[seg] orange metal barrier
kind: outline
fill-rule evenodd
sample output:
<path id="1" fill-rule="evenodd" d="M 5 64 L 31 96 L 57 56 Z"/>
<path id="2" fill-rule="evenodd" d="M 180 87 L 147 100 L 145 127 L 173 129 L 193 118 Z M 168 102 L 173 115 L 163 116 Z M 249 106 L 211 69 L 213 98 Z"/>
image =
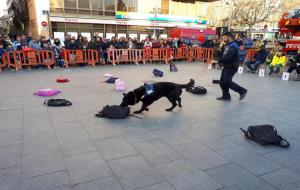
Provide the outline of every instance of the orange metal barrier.
<path id="1" fill-rule="evenodd" d="M 6 66 L 7 65 L 10 67 L 12 67 L 17 70 L 20 69 L 25 66 L 34 66 L 43 65 L 47 66 L 47 67 L 49 70 L 54 63 L 54 54 L 52 51 L 42 50 L 31 50 L 27 52 L 21 51 L 14 51 L 6 52 L 4 58 Z"/>
<path id="2" fill-rule="evenodd" d="M 176 48 L 178 49 L 174 49 L 173 53 L 174 57 L 173 59 L 178 60 L 186 59 L 188 58 L 187 54 L 188 50 L 185 48 Z"/>
<path id="3" fill-rule="evenodd" d="M 189 48 L 188 50 L 187 57 L 187 61 L 195 61 L 193 60 L 203 61 L 204 59 L 203 57 L 204 53 L 203 48 Z"/>
<path id="4" fill-rule="evenodd" d="M 0 71 L 1 73 L 3 67 L 4 69 L 7 65 L 6 56 L 4 53 L 1 58 L 0 56 Z"/>
<path id="5" fill-rule="evenodd" d="M 115 50 L 110 50 L 108 53 L 108 62 L 111 62 L 115 67 L 115 65 L 121 63 L 119 62 L 128 63 L 133 63 L 138 64 L 138 63 L 141 59 L 141 55 L 140 50 L 134 49 L 113 49 Z"/>
<path id="6" fill-rule="evenodd" d="M 64 50 L 63 53 L 63 57 L 65 62 L 65 66 L 68 67 L 70 66 L 68 65 L 86 64 L 92 65 L 94 68 L 99 59 L 99 55 L 97 50 Z"/>
<path id="7" fill-rule="evenodd" d="M 208 62 L 207 63 L 211 61 L 212 60 L 213 60 L 214 53 L 214 49 L 212 48 L 203 48 L 203 57 L 204 61 Z"/>
<path id="8" fill-rule="evenodd" d="M 171 50 L 167 48 L 155 48 L 151 49 L 143 49 L 141 55 L 142 53 L 142 60 L 143 64 L 146 64 L 147 61 L 151 62 L 156 61 L 164 61 L 167 65 L 170 60 L 171 60 L 172 56 Z"/>
<path id="9" fill-rule="evenodd" d="M 245 61 L 252 61 L 255 54 L 258 50 L 256 49 L 249 49 L 247 52 L 246 56 Z"/>

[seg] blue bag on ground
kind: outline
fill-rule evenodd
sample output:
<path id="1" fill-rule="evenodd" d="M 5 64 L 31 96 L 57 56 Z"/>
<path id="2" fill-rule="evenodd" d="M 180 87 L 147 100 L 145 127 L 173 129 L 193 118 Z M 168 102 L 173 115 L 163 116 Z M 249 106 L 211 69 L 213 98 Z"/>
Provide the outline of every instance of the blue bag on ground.
<path id="1" fill-rule="evenodd" d="M 155 69 L 154 68 L 153 73 L 156 77 L 163 77 L 163 71 L 157 70 L 159 69 Z"/>

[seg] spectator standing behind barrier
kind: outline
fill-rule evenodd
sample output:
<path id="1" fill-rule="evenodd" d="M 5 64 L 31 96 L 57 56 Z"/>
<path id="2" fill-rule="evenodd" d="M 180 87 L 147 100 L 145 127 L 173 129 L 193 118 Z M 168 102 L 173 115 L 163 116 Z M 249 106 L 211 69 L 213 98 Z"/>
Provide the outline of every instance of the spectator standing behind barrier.
<path id="1" fill-rule="evenodd" d="M 2 60 L 3 55 L 5 52 L 5 51 L 4 47 L 2 43 L 0 43 L 0 64 L 3 64 L 3 60 L 2 62 L 3 58 Z"/>
<path id="2" fill-rule="evenodd" d="M 88 49 L 95 50 L 97 50 L 97 46 L 96 37 L 93 37 L 89 43 L 88 44 Z"/>
<path id="3" fill-rule="evenodd" d="M 255 54 L 252 61 L 248 61 L 247 60 L 246 65 L 249 70 L 249 72 L 255 73 L 257 69 L 261 64 L 265 63 L 267 57 L 269 53 L 266 50 L 264 45 L 261 45 L 260 48 L 261 49 L 257 52 Z"/>
<path id="4" fill-rule="evenodd" d="M 208 39 L 203 43 L 203 47 L 206 48 L 213 48 L 214 47 L 214 43 L 212 39 L 210 38 L 212 37 L 208 37 Z"/>
<path id="5" fill-rule="evenodd" d="M 18 36 L 16 37 L 16 41 L 13 42 L 13 46 L 14 50 L 22 50 L 21 38 L 22 37 Z"/>
<path id="6" fill-rule="evenodd" d="M 33 38 L 29 43 L 29 47 L 35 50 L 40 50 L 43 48 L 41 48 L 39 43 L 38 43 L 36 39 Z"/>
<path id="7" fill-rule="evenodd" d="M 226 32 L 223 36 L 223 41 L 224 41 L 226 45 L 225 50 L 220 60 L 223 66 L 223 68 L 220 79 L 220 86 L 222 90 L 222 96 L 216 99 L 222 101 L 226 101 L 231 100 L 231 96 L 229 92 L 229 88 L 236 92 L 240 94 L 240 100 L 244 99 L 247 93 L 246 89 L 233 82 L 232 79 L 235 74 L 237 71 L 239 64 L 239 47 L 235 41 L 233 41 L 233 34 L 230 32 Z"/>
<path id="8" fill-rule="evenodd" d="M 290 65 L 289 66 L 288 70 L 287 71 L 288 73 L 292 73 L 295 69 L 296 70 L 298 77 L 294 80 L 296 81 L 300 81 L 300 49 L 299 49 L 297 54 L 294 58 Z"/>
<path id="9" fill-rule="evenodd" d="M 248 36 L 244 36 L 243 39 L 243 44 L 246 49 L 251 49 L 252 48 L 254 43 L 252 39 L 247 37 Z"/>
<path id="10" fill-rule="evenodd" d="M 64 64 L 62 58 L 62 45 L 59 39 L 57 38 L 55 38 L 53 44 L 52 48 L 54 52 L 54 54 L 56 66 L 62 67 Z"/>
<path id="11" fill-rule="evenodd" d="M 127 44 L 128 48 L 129 49 L 135 49 L 135 45 L 130 37 L 128 40 L 128 46 Z"/>
<path id="12" fill-rule="evenodd" d="M 82 35 L 79 35 L 77 39 L 75 41 L 76 45 L 78 48 L 79 49 L 83 49 L 82 45 L 83 37 Z"/>
<path id="13" fill-rule="evenodd" d="M 286 54 L 281 53 L 283 52 L 279 52 L 277 53 L 276 53 L 272 60 L 272 61 L 269 67 L 270 67 L 270 70 L 269 75 L 273 74 L 274 73 L 279 73 L 281 68 L 283 68 L 286 63 L 287 59 L 285 55 Z"/>
<path id="14" fill-rule="evenodd" d="M 147 37 L 145 43 L 144 44 L 144 48 L 148 49 L 151 48 L 152 48 L 152 43 L 149 38 L 150 37 Z"/>
<path id="15" fill-rule="evenodd" d="M 22 35 L 21 38 L 21 43 L 22 47 L 26 45 L 27 45 L 27 40 L 25 35 Z"/>
<path id="16" fill-rule="evenodd" d="M 46 39 L 46 37 L 42 36 L 40 39 L 40 46 L 43 50 L 44 46 L 44 44 L 48 44 L 49 43 Z"/>
<path id="17" fill-rule="evenodd" d="M 32 39 L 33 34 L 32 33 L 28 33 L 28 35 L 26 39 L 27 43 L 28 45 Z"/>
<path id="18" fill-rule="evenodd" d="M 70 40 L 71 40 L 68 35 L 65 35 L 65 38 L 64 45 L 66 49 L 69 49 Z"/>

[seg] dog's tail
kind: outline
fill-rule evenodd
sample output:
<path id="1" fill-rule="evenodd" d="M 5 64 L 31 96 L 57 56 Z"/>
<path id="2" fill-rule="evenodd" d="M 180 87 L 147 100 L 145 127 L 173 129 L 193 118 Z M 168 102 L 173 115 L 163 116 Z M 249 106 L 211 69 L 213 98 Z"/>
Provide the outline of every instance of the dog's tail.
<path id="1" fill-rule="evenodd" d="M 194 79 L 190 79 L 189 83 L 183 85 L 179 85 L 181 89 L 182 88 L 185 88 L 187 91 L 193 87 L 195 83 Z"/>

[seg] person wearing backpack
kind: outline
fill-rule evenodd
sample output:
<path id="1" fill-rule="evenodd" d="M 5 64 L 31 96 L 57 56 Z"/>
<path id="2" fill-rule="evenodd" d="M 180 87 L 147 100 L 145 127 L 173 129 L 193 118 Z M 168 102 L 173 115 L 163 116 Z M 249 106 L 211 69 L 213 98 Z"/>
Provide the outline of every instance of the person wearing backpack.
<path id="1" fill-rule="evenodd" d="M 222 96 L 216 99 L 222 101 L 226 101 L 231 100 L 231 96 L 229 92 L 229 88 L 236 92 L 240 94 L 240 100 L 244 99 L 247 93 L 247 90 L 232 81 L 233 76 L 234 76 L 238 69 L 239 65 L 239 48 L 238 44 L 234 41 L 234 37 L 232 33 L 231 32 L 227 32 L 223 34 L 223 40 L 226 45 L 225 48 L 224 52 L 220 60 L 223 66 L 223 68 L 220 79 L 220 86 L 222 90 Z"/>

